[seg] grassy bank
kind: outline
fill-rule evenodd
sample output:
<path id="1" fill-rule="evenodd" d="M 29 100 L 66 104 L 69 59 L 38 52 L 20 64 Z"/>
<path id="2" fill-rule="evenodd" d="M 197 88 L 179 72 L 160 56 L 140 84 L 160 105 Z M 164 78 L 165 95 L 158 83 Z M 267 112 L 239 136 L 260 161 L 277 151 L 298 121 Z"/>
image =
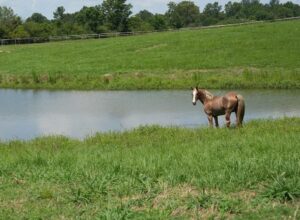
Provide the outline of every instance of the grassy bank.
<path id="1" fill-rule="evenodd" d="M 233 69 L 224 69 L 181 71 L 175 71 L 171 74 L 161 73 L 162 74 L 146 73 L 107 74 L 101 76 L 93 75 L 64 75 L 60 74 L 54 75 L 20 75 L 16 76 L 10 75 L 5 75 L 0 78 L 0 88 L 33 89 L 59 89 L 70 90 L 74 89 L 79 90 L 113 90 L 162 89 L 187 89 L 193 86 L 198 85 L 203 88 L 218 89 L 220 88 L 225 89 L 300 89 L 300 70 L 286 70 L 281 68 L 275 69 L 237 68 Z"/>
<path id="2" fill-rule="evenodd" d="M 45 219 L 71 219 L 77 217 L 84 219 L 120 219 L 135 218 L 139 219 L 196 218 L 210 218 L 263 219 L 299 218 L 300 192 L 300 166 L 299 162 L 300 152 L 300 118 L 286 119 L 271 121 L 255 121 L 247 123 L 243 129 L 193 129 L 150 127 L 145 127 L 122 133 L 99 134 L 81 141 L 60 137 L 45 137 L 26 142 L 16 141 L 0 144 L 0 219 L 6 219 Z"/>
<path id="3" fill-rule="evenodd" d="M 161 89 L 186 88 L 195 83 L 208 88 L 300 88 L 300 42 L 299 38 L 300 32 L 300 20 L 282 22 L 258 24 L 246 26 L 204 30 L 191 30 L 176 32 L 169 32 L 130 37 L 110 39 L 61 42 L 34 45 L 5 46 L 0 48 L 0 87 L 11 88 L 38 88 L 61 89 Z"/>

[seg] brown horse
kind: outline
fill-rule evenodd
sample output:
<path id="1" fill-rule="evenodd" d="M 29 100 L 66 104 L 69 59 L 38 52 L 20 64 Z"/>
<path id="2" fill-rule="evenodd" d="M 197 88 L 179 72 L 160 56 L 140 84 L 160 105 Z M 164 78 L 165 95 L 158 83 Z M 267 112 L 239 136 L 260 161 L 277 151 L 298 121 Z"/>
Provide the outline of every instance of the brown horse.
<path id="1" fill-rule="evenodd" d="M 236 120 L 237 126 L 242 126 L 242 124 L 245 112 L 245 104 L 244 99 L 241 95 L 234 92 L 230 92 L 223 96 L 214 96 L 206 90 L 202 89 L 198 89 L 198 87 L 194 87 L 196 88 L 192 88 L 193 101 L 193 105 L 196 105 L 197 100 L 200 100 L 204 106 L 204 111 L 208 116 L 210 126 L 213 126 L 213 119 L 214 117 L 216 127 L 219 127 L 218 116 L 225 115 L 226 123 L 227 127 L 230 127 L 230 116 L 233 111 L 236 115 Z"/>

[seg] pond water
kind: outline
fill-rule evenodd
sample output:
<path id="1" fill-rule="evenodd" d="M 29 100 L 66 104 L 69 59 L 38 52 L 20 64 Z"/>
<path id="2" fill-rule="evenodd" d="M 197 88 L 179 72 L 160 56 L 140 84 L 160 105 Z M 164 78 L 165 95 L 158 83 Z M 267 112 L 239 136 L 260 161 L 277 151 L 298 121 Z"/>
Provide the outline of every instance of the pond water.
<path id="1" fill-rule="evenodd" d="M 197 106 L 192 106 L 192 100 L 191 91 L 80 91 L 44 91 L 0 89 L 0 140 L 25 139 L 31 139 L 38 136 L 45 135 L 63 135 L 78 138 L 83 138 L 96 132 L 119 131 L 130 129 L 143 125 L 158 124 L 164 126 L 180 126 L 189 127 L 208 126 L 207 118 L 203 110 L 202 104 L 198 101 Z M 261 118 L 274 118 L 288 116 L 300 116 L 300 90 L 240 90 L 239 93 L 243 95 L 246 101 L 246 110 L 245 121 Z M 216 95 L 222 95 L 227 91 L 215 90 L 210 91 Z M 220 116 L 220 121 L 222 127 L 224 124 L 224 117 Z M 235 121 L 234 113 L 231 118 Z"/>

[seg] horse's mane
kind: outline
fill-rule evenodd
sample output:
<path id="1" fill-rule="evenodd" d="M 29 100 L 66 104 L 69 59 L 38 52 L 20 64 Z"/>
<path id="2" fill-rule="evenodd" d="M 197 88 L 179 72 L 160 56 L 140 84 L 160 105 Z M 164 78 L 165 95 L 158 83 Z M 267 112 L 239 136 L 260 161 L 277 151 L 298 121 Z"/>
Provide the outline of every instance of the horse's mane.
<path id="1" fill-rule="evenodd" d="M 214 98 L 214 95 L 208 91 L 207 90 L 203 90 L 206 97 L 206 98 L 210 100 Z"/>

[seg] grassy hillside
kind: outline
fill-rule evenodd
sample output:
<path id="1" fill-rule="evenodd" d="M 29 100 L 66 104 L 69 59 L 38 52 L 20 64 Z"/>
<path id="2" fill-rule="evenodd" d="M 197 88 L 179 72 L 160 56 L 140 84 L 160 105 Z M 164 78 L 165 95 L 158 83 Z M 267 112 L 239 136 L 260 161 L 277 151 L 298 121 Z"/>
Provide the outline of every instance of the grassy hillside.
<path id="1" fill-rule="evenodd" d="M 300 20 L 293 21 L 258 24 L 245 26 L 214 29 L 159 33 L 141 36 L 95 40 L 71 41 L 42 44 L 10 46 L 0 47 L 0 61 L 1 87 L 66 88 L 99 89 L 112 88 L 184 88 L 195 82 L 203 84 L 207 87 L 214 88 L 226 88 L 231 87 L 248 88 L 255 87 L 284 88 L 300 88 L 300 82 L 300 37 Z"/>
<path id="2" fill-rule="evenodd" d="M 0 219 L 70 219 L 74 218 L 91 219 L 165 219 L 177 217 L 181 219 L 190 218 L 201 218 L 272 219 L 299 219 L 300 191 L 300 135 L 300 118 L 287 118 L 283 120 L 269 121 L 255 121 L 248 123 L 243 129 L 193 129 L 146 127 L 123 133 L 99 134 L 82 141 L 73 140 L 62 137 L 46 137 L 27 142 L 15 141 L 0 144 Z"/>

